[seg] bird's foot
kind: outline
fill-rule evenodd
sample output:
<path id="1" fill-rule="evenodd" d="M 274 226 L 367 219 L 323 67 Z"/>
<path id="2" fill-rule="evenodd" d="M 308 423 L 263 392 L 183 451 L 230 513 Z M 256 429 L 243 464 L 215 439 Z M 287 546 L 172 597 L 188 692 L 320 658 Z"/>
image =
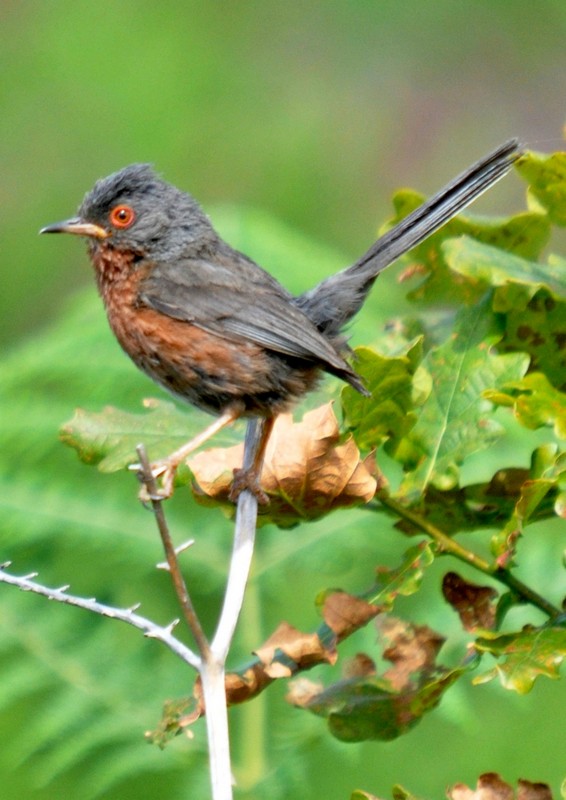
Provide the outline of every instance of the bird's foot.
<path id="1" fill-rule="evenodd" d="M 232 485 L 230 489 L 229 496 L 230 501 L 237 502 L 238 498 L 242 491 L 247 490 L 255 497 L 259 505 L 269 505 L 269 497 L 262 489 L 260 483 L 260 477 L 255 468 L 247 469 L 241 468 L 234 470 L 234 475 Z"/>
<path id="2" fill-rule="evenodd" d="M 174 483 L 176 474 L 179 464 L 176 460 L 170 459 L 163 459 L 158 461 L 151 463 L 150 467 L 152 480 L 148 482 L 148 477 L 144 472 L 142 465 L 138 463 L 129 466 L 130 470 L 136 472 L 138 478 L 141 484 L 141 486 L 138 496 L 140 500 L 144 505 L 149 503 L 162 501 L 171 497 L 174 491 Z M 153 487 L 147 484 L 152 483 Z M 159 478 L 159 484 L 156 482 Z"/>

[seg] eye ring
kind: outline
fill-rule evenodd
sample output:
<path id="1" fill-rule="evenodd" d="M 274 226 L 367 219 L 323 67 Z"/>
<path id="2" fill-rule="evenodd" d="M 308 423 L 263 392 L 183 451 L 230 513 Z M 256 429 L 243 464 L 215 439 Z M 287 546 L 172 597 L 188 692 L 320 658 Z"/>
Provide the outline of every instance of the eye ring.
<path id="1" fill-rule="evenodd" d="M 110 213 L 110 222 L 115 228 L 122 229 L 129 228 L 135 220 L 136 216 L 133 208 L 125 204 L 121 204 L 112 209 Z"/>

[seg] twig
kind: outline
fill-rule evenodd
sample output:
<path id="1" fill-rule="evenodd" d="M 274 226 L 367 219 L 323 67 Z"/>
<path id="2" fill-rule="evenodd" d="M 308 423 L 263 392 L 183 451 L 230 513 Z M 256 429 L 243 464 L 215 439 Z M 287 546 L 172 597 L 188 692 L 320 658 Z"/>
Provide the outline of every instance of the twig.
<path id="1" fill-rule="evenodd" d="M 406 520 L 435 541 L 440 552 L 447 553 L 477 569 L 481 572 L 497 580 L 505 585 L 514 593 L 523 600 L 539 608 L 551 618 L 559 616 L 560 610 L 509 572 L 495 564 L 491 564 L 472 551 L 464 547 L 447 535 L 434 524 L 404 506 L 389 496 L 383 489 L 376 497 L 385 506 L 390 509 L 398 516 Z"/>
<path id="2" fill-rule="evenodd" d="M 162 642 L 179 657 L 195 669 L 200 670 L 201 662 L 199 658 L 192 650 L 177 639 L 172 633 L 178 619 L 166 627 L 160 626 L 136 613 L 139 604 L 127 609 L 121 609 L 103 604 L 92 598 L 88 599 L 72 595 L 67 593 L 67 587 L 51 589 L 30 579 L 36 575 L 19 577 L 12 575 L 5 570 L 9 563 L 0 566 L 0 582 L 16 586 L 24 591 L 29 591 L 47 597 L 48 599 L 78 607 L 106 617 L 119 620 L 135 627 L 142 631 L 146 637 L 155 639 Z"/>
<path id="3" fill-rule="evenodd" d="M 210 655 L 210 646 L 193 605 L 179 566 L 177 555 L 168 527 L 162 505 L 162 498 L 159 497 L 157 484 L 144 446 L 140 444 L 136 449 L 141 466 L 140 479 L 146 486 L 164 549 L 174 588 L 185 620 L 192 633 L 204 662 Z"/>

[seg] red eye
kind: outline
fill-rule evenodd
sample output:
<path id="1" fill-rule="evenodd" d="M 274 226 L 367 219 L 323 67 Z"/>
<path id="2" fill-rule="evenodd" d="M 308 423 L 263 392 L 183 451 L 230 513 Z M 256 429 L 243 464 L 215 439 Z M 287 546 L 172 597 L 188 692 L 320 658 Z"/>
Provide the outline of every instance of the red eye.
<path id="1" fill-rule="evenodd" d="M 135 219 L 135 212 L 129 205 L 117 205 L 110 213 L 110 221 L 113 226 L 120 229 L 125 229 L 131 226 Z"/>

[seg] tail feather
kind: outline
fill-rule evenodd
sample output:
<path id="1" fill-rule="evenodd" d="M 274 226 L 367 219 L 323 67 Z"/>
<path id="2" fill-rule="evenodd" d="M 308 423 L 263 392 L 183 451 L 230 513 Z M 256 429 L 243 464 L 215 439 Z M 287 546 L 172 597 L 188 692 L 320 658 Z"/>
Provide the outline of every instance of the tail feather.
<path id="1" fill-rule="evenodd" d="M 312 289 L 296 298 L 295 302 L 319 329 L 328 336 L 337 335 L 345 325 L 359 310 L 378 275 L 388 266 L 406 252 L 416 246 L 476 199 L 480 195 L 506 174 L 523 152 L 517 139 L 511 139 L 470 167 L 376 241 L 368 251 L 352 266 L 327 278 Z"/>

